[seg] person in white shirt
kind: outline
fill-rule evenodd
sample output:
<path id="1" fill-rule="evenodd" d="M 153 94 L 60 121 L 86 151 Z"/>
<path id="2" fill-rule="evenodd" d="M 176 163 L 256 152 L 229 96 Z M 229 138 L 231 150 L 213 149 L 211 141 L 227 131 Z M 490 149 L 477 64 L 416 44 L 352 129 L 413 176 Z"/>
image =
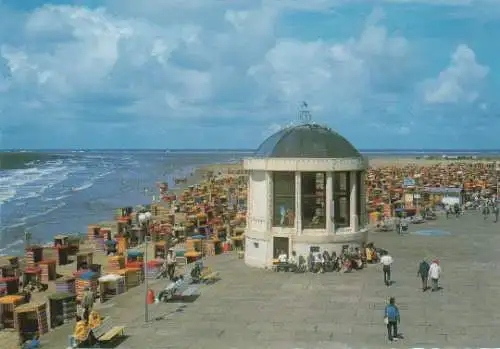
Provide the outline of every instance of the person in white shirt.
<path id="1" fill-rule="evenodd" d="M 288 258 L 286 253 L 283 251 L 282 250 L 278 257 L 279 262 L 282 263 L 287 263 Z"/>
<path id="2" fill-rule="evenodd" d="M 296 251 L 292 251 L 291 255 L 288 259 L 288 270 L 294 272 L 296 272 L 298 268 L 298 261 L 299 263 L 296 253 Z"/>
<path id="3" fill-rule="evenodd" d="M 434 260 L 431 264 L 429 270 L 429 279 L 431 280 L 432 290 L 434 292 L 439 290 L 439 280 L 442 270 L 441 271 L 440 261 L 438 260 Z"/>
<path id="4" fill-rule="evenodd" d="M 170 280 L 173 280 L 175 273 L 176 262 L 176 258 L 174 254 L 174 250 L 172 248 L 168 250 L 165 262 L 166 264 L 166 266 L 167 274 Z"/>
<path id="5" fill-rule="evenodd" d="M 316 272 L 318 272 L 323 273 L 324 271 L 323 264 L 324 266 L 324 259 L 321 253 L 317 253 L 314 257 L 314 268 Z"/>
<path id="6" fill-rule="evenodd" d="M 382 264 L 383 268 L 384 282 L 386 286 L 390 286 L 391 284 L 391 267 L 393 263 L 393 259 L 388 253 L 380 258 L 380 264 Z"/>

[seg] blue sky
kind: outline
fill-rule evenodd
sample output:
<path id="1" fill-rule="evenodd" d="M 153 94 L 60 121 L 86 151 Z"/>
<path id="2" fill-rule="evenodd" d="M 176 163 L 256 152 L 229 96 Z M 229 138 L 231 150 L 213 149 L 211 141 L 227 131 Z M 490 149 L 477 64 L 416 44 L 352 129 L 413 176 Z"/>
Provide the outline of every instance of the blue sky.
<path id="1" fill-rule="evenodd" d="M 0 148 L 253 148 L 275 131 L 296 121 L 297 108 L 302 100 L 308 101 L 315 122 L 328 125 L 343 134 L 356 146 L 363 149 L 396 148 L 418 149 L 443 148 L 500 149 L 500 104 L 494 93 L 500 90 L 500 48 L 497 43 L 500 30 L 500 0 L 306 0 L 245 1 L 187 0 L 102 0 L 80 1 L 2 0 L 0 4 Z"/>

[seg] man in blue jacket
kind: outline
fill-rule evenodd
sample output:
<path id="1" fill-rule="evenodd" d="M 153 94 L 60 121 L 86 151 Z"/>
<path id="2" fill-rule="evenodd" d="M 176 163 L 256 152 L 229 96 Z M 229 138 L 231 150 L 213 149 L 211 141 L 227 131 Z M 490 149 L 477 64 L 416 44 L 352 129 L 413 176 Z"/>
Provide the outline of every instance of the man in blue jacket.
<path id="1" fill-rule="evenodd" d="M 428 287 L 427 282 L 429 274 L 430 265 L 424 260 L 419 264 L 419 265 L 417 273 L 417 276 L 420 276 L 422 281 L 422 289 L 424 292 L 427 291 Z"/>
<path id="2" fill-rule="evenodd" d="M 385 308 L 384 321 L 387 325 L 388 337 L 389 341 L 398 341 L 398 325 L 400 322 L 400 315 L 398 307 L 395 304 L 395 298 L 391 297 L 388 304 Z"/>

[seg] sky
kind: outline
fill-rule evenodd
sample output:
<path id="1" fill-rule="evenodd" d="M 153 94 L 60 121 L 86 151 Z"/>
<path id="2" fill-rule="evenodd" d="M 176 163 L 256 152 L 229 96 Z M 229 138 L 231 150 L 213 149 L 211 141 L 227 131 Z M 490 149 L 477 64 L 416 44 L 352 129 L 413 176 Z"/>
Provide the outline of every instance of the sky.
<path id="1" fill-rule="evenodd" d="M 330 126 L 361 149 L 500 149 L 500 105 L 495 92 L 500 90 L 500 0 L 494 0 L 220 0 L 90 0 L 86 1 L 0 0 L 0 149 L 119 148 L 255 148 L 267 137 L 281 128 L 297 123 L 297 111 L 303 100 L 307 101 L 314 123 Z"/>

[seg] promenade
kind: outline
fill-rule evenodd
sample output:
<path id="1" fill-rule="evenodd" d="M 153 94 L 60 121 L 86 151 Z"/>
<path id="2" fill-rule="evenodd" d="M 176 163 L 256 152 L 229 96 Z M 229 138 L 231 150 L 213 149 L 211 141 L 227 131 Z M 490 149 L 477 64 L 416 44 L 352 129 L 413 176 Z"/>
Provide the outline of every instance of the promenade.
<path id="1" fill-rule="evenodd" d="M 144 287 L 139 287 L 100 306 L 102 314 L 111 316 L 116 325 L 125 325 L 128 337 L 117 347 L 124 349 L 146 348 L 211 349 L 235 348 L 240 349 L 266 348 L 281 349 L 304 348 L 392 348 L 497 347 L 500 342 L 500 300 L 497 296 L 500 291 L 499 233 L 500 223 L 495 224 L 490 220 L 485 222 L 480 214 L 468 213 L 463 218 L 447 220 L 443 217 L 434 222 L 410 226 L 410 234 L 399 236 L 392 232 L 372 234 L 370 238 L 377 246 L 388 249 L 394 258 L 393 279 L 396 283 L 388 289 L 384 284 L 379 266 L 371 266 L 367 269 L 349 274 L 328 273 L 323 275 L 279 273 L 248 268 L 232 254 L 209 258 L 206 263 L 221 273 L 222 280 L 212 286 L 202 286 L 200 297 L 191 303 L 179 304 L 171 303 L 151 306 L 151 322 L 144 324 Z M 423 293 L 420 289 L 420 280 L 416 277 L 417 265 L 423 257 L 430 259 L 438 257 L 443 266 L 442 291 Z M 387 343 L 383 314 L 385 303 L 388 296 L 396 297 L 402 316 L 401 329 L 406 338 L 396 343 Z M 66 348 L 67 337 L 72 331 L 72 324 L 50 333 L 42 338 L 43 348 Z M 449 231 L 452 235 L 437 237 L 411 235 L 416 230 L 433 228 Z M 162 281 L 152 286 L 156 291 L 167 281 Z"/>

